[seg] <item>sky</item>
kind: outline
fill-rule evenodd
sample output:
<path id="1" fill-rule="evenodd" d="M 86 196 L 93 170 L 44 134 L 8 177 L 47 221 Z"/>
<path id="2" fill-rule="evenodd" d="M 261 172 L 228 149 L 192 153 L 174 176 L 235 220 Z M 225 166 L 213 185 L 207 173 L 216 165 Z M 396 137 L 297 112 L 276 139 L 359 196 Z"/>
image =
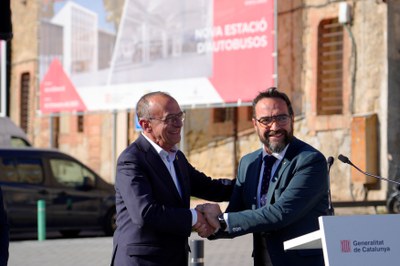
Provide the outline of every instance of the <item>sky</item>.
<path id="1" fill-rule="evenodd" d="M 106 21 L 106 17 L 105 10 L 103 4 L 103 0 L 69 0 L 88 9 L 98 14 L 98 24 L 100 29 L 106 30 L 111 32 L 115 32 L 115 30 L 112 24 Z M 55 13 L 56 13 L 64 6 L 67 1 L 58 1 L 60 2 L 55 2 L 54 6 L 55 8 Z"/>

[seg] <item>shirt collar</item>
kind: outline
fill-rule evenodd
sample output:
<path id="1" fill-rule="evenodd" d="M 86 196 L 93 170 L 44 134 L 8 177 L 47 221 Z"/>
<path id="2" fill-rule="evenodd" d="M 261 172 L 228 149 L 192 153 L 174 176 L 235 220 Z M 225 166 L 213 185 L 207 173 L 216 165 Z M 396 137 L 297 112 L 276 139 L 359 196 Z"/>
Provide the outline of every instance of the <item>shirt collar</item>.
<path id="1" fill-rule="evenodd" d="M 141 134 L 144 136 L 155 149 L 160 156 L 165 158 L 168 156 L 171 160 L 172 162 L 175 157 L 178 150 L 177 146 L 176 145 L 169 151 L 167 151 L 162 148 L 156 143 L 153 141 L 142 132 Z"/>
<path id="2" fill-rule="evenodd" d="M 279 153 L 272 153 L 271 155 L 275 157 L 279 162 L 283 159 L 288 148 L 290 144 L 289 144 Z M 262 153 L 263 158 L 267 155 L 269 155 L 265 150 L 263 147 L 263 155 Z"/>

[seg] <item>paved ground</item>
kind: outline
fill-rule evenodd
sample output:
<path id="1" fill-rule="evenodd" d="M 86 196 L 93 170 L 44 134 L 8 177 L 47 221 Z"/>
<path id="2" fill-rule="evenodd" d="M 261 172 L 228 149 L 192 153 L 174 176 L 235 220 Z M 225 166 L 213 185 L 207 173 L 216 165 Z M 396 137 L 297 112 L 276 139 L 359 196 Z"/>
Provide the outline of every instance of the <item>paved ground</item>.
<path id="1" fill-rule="evenodd" d="M 112 248 L 112 237 L 103 237 L 95 232 L 86 232 L 83 238 L 65 239 L 61 239 L 59 235 L 49 235 L 49 239 L 41 242 L 34 240 L 35 236 L 28 236 L 28 241 L 26 236 L 14 237 L 10 244 L 10 253 L 9 266 L 106 266 L 110 264 Z M 204 240 L 204 266 L 248 266 L 253 265 L 251 256 L 252 244 L 252 235 L 248 235 L 229 240 L 225 239 L 212 241 Z M 378 212 L 371 207 L 369 209 L 365 208 L 340 208 L 335 210 L 337 215 L 369 214 Z M 192 234 L 190 240 L 196 240 L 200 239 L 196 234 Z"/>
<path id="2" fill-rule="evenodd" d="M 109 265 L 112 249 L 112 237 L 87 237 L 85 238 L 63 239 L 49 239 L 44 241 L 30 240 L 13 240 L 10 244 L 10 251 L 9 266 L 104 266 Z M 247 235 L 231 240 L 226 239 L 213 241 L 204 240 L 204 266 L 243 266 L 252 265 L 251 253 L 252 243 L 252 235 Z M 193 234 L 189 240 L 201 239 L 197 235 Z"/>

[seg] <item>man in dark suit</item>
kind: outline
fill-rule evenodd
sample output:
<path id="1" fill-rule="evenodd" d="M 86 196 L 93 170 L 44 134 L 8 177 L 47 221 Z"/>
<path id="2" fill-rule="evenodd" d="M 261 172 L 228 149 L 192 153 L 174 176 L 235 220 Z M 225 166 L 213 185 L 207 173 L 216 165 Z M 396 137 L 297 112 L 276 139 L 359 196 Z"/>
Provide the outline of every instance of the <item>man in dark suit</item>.
<path id="1" fill-rule="evenodd" d="M 228 201 L 232 192 L 234 182 L 226 179 L 214 180 L 194 168 L 187 160 L 183 153 L 177 149 L 176 145 L 181 139 L 181 130 L 185 116 L 175 99 L 163 92 L 154 92 L 145 95 L 138 101 L 136 111 L 143 131 L 139 138 L 123 151 L 118 159 L 115 185 L 117 214 L 116 219 L 117 228 L 114 234 L 114 247 L 112 264 L 117 266 L 134 265 L 160 265 L 183 266 L 188 265 L 188 238 L 194 228 L 200 235 L 206 237 L 215 232 L 215 228 L 209 226 L 202 214 L 194 209 L 190 209 L 190 196 L 201 198 L 213 201 Z"/>
<path id="2" fill-rule="evenodd" d="M 6 214 L 3 203 L 3 200 L 2 191 L 0 187 L 0 266 L 6 266 L 8 262 L 9 254 L 9 227 Z"/>
<path id="3" fill-rule="evenodd" d="M 279 266 L 302 265 L 307 266 L 324 265 L 322 250 L 312 250 L 284 251 L 283 242 L 319 229 L 318 217 L 327 214 L 328 206 L 328 179 L 327 165 L 324 155 L 309 145 L 293 136 L 294 115 L 290 101 L 286 94 L 279 92 L 273 87 L 257 95 L 253 102 L 253 125 L 264 147 L 245 156 L 241 160 L 239 165 L 237 179 L 233 194 L 224 215 L 217 204 L 206 204 L 196 208 L 206 213 L 207 220 L 216 228 L 221 227 L 217 234 L 210 238 L 233 237 L 253 233 L 253 248 L 254 265 L 270 265 Z M 268 156 L 274 161 L 268 174 L 264 175 L 265 164 L 262 159 Z M 262 183 L 265 178 L 269 179 L 264 192 Z"/>

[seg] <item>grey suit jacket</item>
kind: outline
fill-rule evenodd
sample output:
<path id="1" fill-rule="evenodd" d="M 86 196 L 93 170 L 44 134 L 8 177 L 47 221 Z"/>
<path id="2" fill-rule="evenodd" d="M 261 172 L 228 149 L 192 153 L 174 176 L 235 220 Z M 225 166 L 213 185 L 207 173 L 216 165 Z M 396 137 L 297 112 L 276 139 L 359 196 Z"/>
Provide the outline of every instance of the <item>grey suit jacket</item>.
<path id="1" fill-rule="evenodd" d="M 326 159 L 321 153 L 306 143 L 294 138 L 291 142 L 282 161 L 271 178 L 271 182 L 267 195 L 267 204 L 263 207 L 257 209 L 257 189 L 262 161 L 262 149 L 258 150 L 243 157 L 239 165 L 237 179 L 233 194 L 226 211 L 229 215 L 229 236 L 233 237 L 249 233 L 254 233 L 254 254 L 256 265 L 267 265 L 264 255 L 258 255 L 268 247 L 268 253 L 273 265 L 320 265 L 323 260 L 321 250 L 286 252 L 282 249 L 284 241 L 319 229 L 318 217 L 327 214 L 328 204 L 328 184 Z"/>
<path id="2" fill-rule="evenodd" d="M 117 164 L 117 173 L 115 182 L 117 215 L 116 220 L 117 228 L 114 234 L 114 249 L 112 263 L 117 266 L 126 265 L 171 265 L 178 266 L 188 264 L 188 241 L 192 228 L 192 216 L 190 210 L 190 195 L 212 201 L 218 201 L 229 200 L 233 187 L 233 181 L 224 179 L 215 180 L 196 170 L 187 160 L 183 153 L 178 151 L 174 163 L 182 194 L 182 198 L 178 192 L 167 168 L 156 151 L 144 137 L 140 137 L 120 154 Z"/>

